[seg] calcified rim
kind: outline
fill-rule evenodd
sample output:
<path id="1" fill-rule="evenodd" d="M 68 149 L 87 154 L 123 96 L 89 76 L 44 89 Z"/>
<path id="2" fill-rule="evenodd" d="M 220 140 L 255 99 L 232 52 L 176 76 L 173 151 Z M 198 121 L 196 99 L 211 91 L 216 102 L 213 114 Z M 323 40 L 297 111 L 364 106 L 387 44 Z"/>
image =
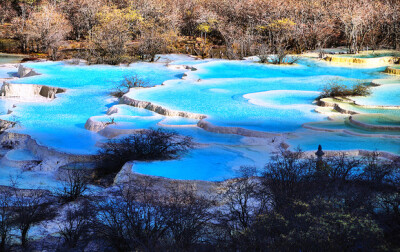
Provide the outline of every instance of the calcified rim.
<path id="1" fill-rule="evenodd" d="M 353 56 L 355 57 L 351 57 L 332 55 L 326 56 L 324 59 L 325 61 L 337 64 L 343 64 L 348 65 L 350 64 L 370 66 L 381 66 L 389 64 L 393 64 L 400 60 L 400 57 L 396 56 L 386 56 L 367 58 L 357 57 L 357 55 L 353 54 L 345 54 L 348 56 Z M 366 54 L 361 54 L 364 55 L 368 55 Z"/>
<path id="2" fill-rule="evenodd" d="M 388 66 L 385 70 L 384 72 L 388 74 L 396 75 L 400 75 L 400 68 L 396 68 Z"/>
<path id="3" fill-rule="evenodd" d="M 347 118 L 349 121 L 349 123 L 362 129 L 367 130 L 397 131 L 400 132 L 400 126 L 380 125 L 376 125 L 362 122 L 354 118 L 358 116 L 379 115 L 377 114 L 359 113 L 359 112 L 343 107 L 343 103 L 352 106 L 356 106 L 361 108 L 370 109 L 399 110 L 400 106 L 369 105 L 363 105 L 359 104 L 355 101 L 350 98 L 336 97 L 330 98 L 322 98 L 318 100 L 318 106 L 323 107 L 331 108 L 338 113 L 345 115 L 351 115 Z M 334 132 L 343 133 L 356 136 L 366 137 L 387 138 L 391 138 L 400 139 L 400 135 L 386 134 L 366 134 L 355 132 L 351 130 L 345 129 L 330 129 L 318 127 L 319 122 L 304 123 L 301 127 L 317 131 L 330 132 Z M 333 114 L 328 112 L 321 110 L 316 109 L 315 111 L 322 114 Z M 377 87 L 382 85 L 375 82 L 378 80 L 374 80 L 370 83 Z M 331 118 L 332 122 L 337 120 Z"/>

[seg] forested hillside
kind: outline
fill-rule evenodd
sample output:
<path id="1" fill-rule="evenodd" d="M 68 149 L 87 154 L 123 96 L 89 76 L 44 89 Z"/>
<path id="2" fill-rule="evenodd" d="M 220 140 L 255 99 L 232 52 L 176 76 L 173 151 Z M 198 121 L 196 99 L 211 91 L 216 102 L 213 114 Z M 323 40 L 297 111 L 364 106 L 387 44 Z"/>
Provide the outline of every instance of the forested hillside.
<path id="1" fill-rule="evenodd" d="M 177 52 L 188 53 L 204 57 L 220 57 L 232 59 L 239 59 L 249 55 L 264 55 L 272 53 L 300 53 L 306 50 L 337 46 L 347 46 L 351 53 L 367 48 L 400 48 L 400 5 L 398 0 L 346 0 L 342 1 L 330 0 L 181 0 L 56 0 L 49 1 L 33 0 L 2 0 L 0 6 L 0 17 L 2 36 L 0 47 L 3 51 L 43 54 L 54 59 L 73 56 L 85 57 L 94 63 L 109 63 L 114 64 L 135 59 L 154 61 L 156 53 L 168 53 Z"/>

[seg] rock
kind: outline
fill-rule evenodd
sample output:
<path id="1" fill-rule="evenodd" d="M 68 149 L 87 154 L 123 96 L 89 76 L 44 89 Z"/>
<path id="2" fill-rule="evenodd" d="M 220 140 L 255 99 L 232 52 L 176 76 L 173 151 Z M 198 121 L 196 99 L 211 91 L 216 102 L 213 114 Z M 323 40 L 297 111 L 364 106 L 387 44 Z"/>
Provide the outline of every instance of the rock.
<path id="1" fill-rule="evenodd" d="M 124 165 L 114 179 L 114 185 L 116 185 L 129 182 L 132 178 L 133 178 L 134 174 L 132 171 L 133 164 L 132 162 L 128 162 L 124 164 Z"/>
<path id="2" fill-rule="evenodd" d="M 36 72 L 31 68 L 24 67 L 21 63 L 18 68 L 18 76 L 21 78 L 34 76 L 38 75 L 40 75 Z"/>
<path id="3" fill-rule="evenodd" d="M 90 117 L 86 122 L 84 128 L 90 131 L 98 132 L 104 129 L 107 125 L 103 122 L 96 120 L 97 119 L 95 118 L 99 116 L 93 116 L 94 117 Z"/>

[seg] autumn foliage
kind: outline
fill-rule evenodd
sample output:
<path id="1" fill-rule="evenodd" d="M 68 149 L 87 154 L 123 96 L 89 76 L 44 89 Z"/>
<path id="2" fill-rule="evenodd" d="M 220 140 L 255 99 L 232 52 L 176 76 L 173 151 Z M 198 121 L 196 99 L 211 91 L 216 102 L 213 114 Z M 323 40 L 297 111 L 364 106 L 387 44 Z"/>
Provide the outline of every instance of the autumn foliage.
<path id="1" fill-rule="evenodd" d="M 21 52 L 44 52 L 56 58 L 63 41 L 84 41 L 80 48 L 100 62 L 116 64 L 130 57 L 154 61 L 156 53 L 180 52 L 196 54 L 202 57 L 219 57 L 238 59 L 251 55 L 298 53 L 308 50 L 336 46 L 347 46 L 350 52 L 356 53 L 365 48 L 400 48 L 400 5 L 397 0 L 300 0 L 296 1 L 284 0 L 150 0 L 68 0 L 52 1 L 28 0 L 0 1 L 0 22 L 13 24 L 13 38 L 19 41 Z"/>

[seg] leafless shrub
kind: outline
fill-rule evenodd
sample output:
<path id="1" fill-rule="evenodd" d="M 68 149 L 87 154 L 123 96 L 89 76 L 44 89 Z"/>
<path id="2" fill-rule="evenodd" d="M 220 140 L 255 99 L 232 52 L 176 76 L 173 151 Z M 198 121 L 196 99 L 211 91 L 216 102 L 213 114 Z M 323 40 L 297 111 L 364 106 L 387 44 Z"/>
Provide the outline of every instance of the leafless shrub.
<path id="1" fill-rule="evenodd" d="M 108 119 L 110 120 L 106 122 L 103 122 L 103 125 L 106 126 L 112 125 L 116 124 L 115 119 L 116 118 L 112 117 Z"/>
<path id="2" fill-rule="evenodd" d="M 143 79 L 139 76 L 136 74 L 134 74 L 130 76 L 125 76 L 123 81 L 111 92 L 111 95 L 116 97 L 120 98 L 125 94 L 132 88 L 139 87 L 144 87 L 149 85 L 149 83 L 148 81 Z"/>
<path id="3" fill-rule="evenodd" d="M 149 129 L 118 140 L 110 140 L 104 144 L 98 154 L 99 157 L 96 170 L 98 175 L 102 175 L 112 174 L 118 172 L 125 163 L 132 160 L 146 161 L 151 160 L 164 160 L 177 158 L 188 150 L 193 145 L 191 137 L 182 137 L 175 132 L 161 129 Z"/>
<path id="4" fill-rule="evenodd" d="M 321 98 L 334 97 L 338 97 L 359 96 L 367 96 L 371 94 L 371 90 L 370 87 L 362 83 L 359 83 L 350 88 L 345 85 L 340 83 L 339 80 L 331 80 L 328 84 L 324 86 L 321 93 L 319 97 Z"/>
<path id="5" fill-rule="evenodd" d="M 299 59 L 299 57 L 297 56 L 290 56 L 283 50 L 278 50 L 277 54 L 271 55 L 268 58 L 268 62 L 274 64 L 280 65 L 281 64 L 290 64 L 288 65 L 295 64 Z"/>
<path id="6" fill-rule="evenodd" d="M 84 200 L 82 204 L 69 206 L 65 214 L 65 221 L 59 225 L 59 233 L 64 240 L 64 246 L 71 248 L 76 248 L 79 244 L 83 242 L 87 242 L 91 236 L 93 219 L 95 215 L 95 210 L 91 204 L 91 203 Z"/>
<path id="7" fill-rule="evenodd" d="M 260 63 L 268 63 L 270 58 L 271 50 L 266 45 L 262 44 L 258 46 L 258 51 L 257 49 L 258 56 L 260 60 Z"/>

